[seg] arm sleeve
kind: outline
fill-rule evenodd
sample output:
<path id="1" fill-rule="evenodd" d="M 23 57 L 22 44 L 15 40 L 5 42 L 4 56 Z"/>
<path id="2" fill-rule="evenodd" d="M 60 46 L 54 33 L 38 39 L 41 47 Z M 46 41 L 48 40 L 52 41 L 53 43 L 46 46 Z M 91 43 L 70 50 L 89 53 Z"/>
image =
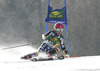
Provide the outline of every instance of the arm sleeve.
<path id="1" fill-rule="evenodd" d="M 67 48 L 65 46 L 64 43 L 64 39 L 62 39 L 60 43 L 60 46 L 63 51 Z"/>
<path id="2" fill-rule="evenodd" d="M 50 31 L 46 33 L 45 36 L 48 37 L 52 35 L 53 33 L 53 31 Z"/>

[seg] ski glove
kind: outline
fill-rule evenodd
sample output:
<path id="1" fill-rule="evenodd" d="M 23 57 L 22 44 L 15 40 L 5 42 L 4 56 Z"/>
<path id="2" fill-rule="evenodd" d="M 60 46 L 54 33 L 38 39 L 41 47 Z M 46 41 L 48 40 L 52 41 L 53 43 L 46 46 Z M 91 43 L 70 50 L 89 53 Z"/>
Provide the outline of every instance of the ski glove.
<path id="1" fill-rule="evenodd" d="M 42 35 L 42 39 L 45 40 L 46 38 L 46 37 L 43 33 Z"/>
<path id="2" fill-rule="evenodd" d="M 69 51 L 65 50 L 64 51 L 65 54 L 69 54 Z"/>

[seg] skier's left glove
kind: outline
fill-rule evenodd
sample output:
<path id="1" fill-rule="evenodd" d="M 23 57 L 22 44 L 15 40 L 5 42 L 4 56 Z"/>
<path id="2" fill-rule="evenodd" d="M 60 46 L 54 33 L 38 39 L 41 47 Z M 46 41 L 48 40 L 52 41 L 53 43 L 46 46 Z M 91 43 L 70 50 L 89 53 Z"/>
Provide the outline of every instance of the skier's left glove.
<path id="1" fill-rule="evenodd" d="M 65 50 L 64 49 L 64 53 L 67 55 L 71 54 L 68 52 L 70 51 Z"/>
<path id="2" fill-rule="evenodd" d="M 64 56 L 65 58 L 69 58 L 70 54 L 69 51 L 65 50 L 64 51 Z"/>

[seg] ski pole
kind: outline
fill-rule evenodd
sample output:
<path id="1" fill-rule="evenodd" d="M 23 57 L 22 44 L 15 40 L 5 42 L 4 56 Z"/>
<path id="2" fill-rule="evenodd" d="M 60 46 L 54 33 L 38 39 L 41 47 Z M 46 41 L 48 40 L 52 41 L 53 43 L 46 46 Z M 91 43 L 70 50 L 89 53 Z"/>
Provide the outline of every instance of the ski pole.
<path id="1" fill-rule="evenodd" d="M 12 47 L 3 48 L 2 50 L 11 49 L 13 48 L 17 48 L 23 46 L 27 46 L 31 44 L 23 44 L 25 45 L 21 45 Z"/>

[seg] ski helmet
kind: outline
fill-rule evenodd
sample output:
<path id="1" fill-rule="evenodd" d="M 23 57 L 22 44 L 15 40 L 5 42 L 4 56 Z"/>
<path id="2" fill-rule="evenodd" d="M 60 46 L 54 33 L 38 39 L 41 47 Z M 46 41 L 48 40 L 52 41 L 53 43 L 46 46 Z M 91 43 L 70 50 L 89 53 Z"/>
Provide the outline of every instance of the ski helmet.
<path id="1" fill-rule="evenodd" d="M 62 32 L 64 27 L 63 24 L 59 23 L 56 23 L 54 26 L 54 30 L 59 31 L 61 31 Z"/>

